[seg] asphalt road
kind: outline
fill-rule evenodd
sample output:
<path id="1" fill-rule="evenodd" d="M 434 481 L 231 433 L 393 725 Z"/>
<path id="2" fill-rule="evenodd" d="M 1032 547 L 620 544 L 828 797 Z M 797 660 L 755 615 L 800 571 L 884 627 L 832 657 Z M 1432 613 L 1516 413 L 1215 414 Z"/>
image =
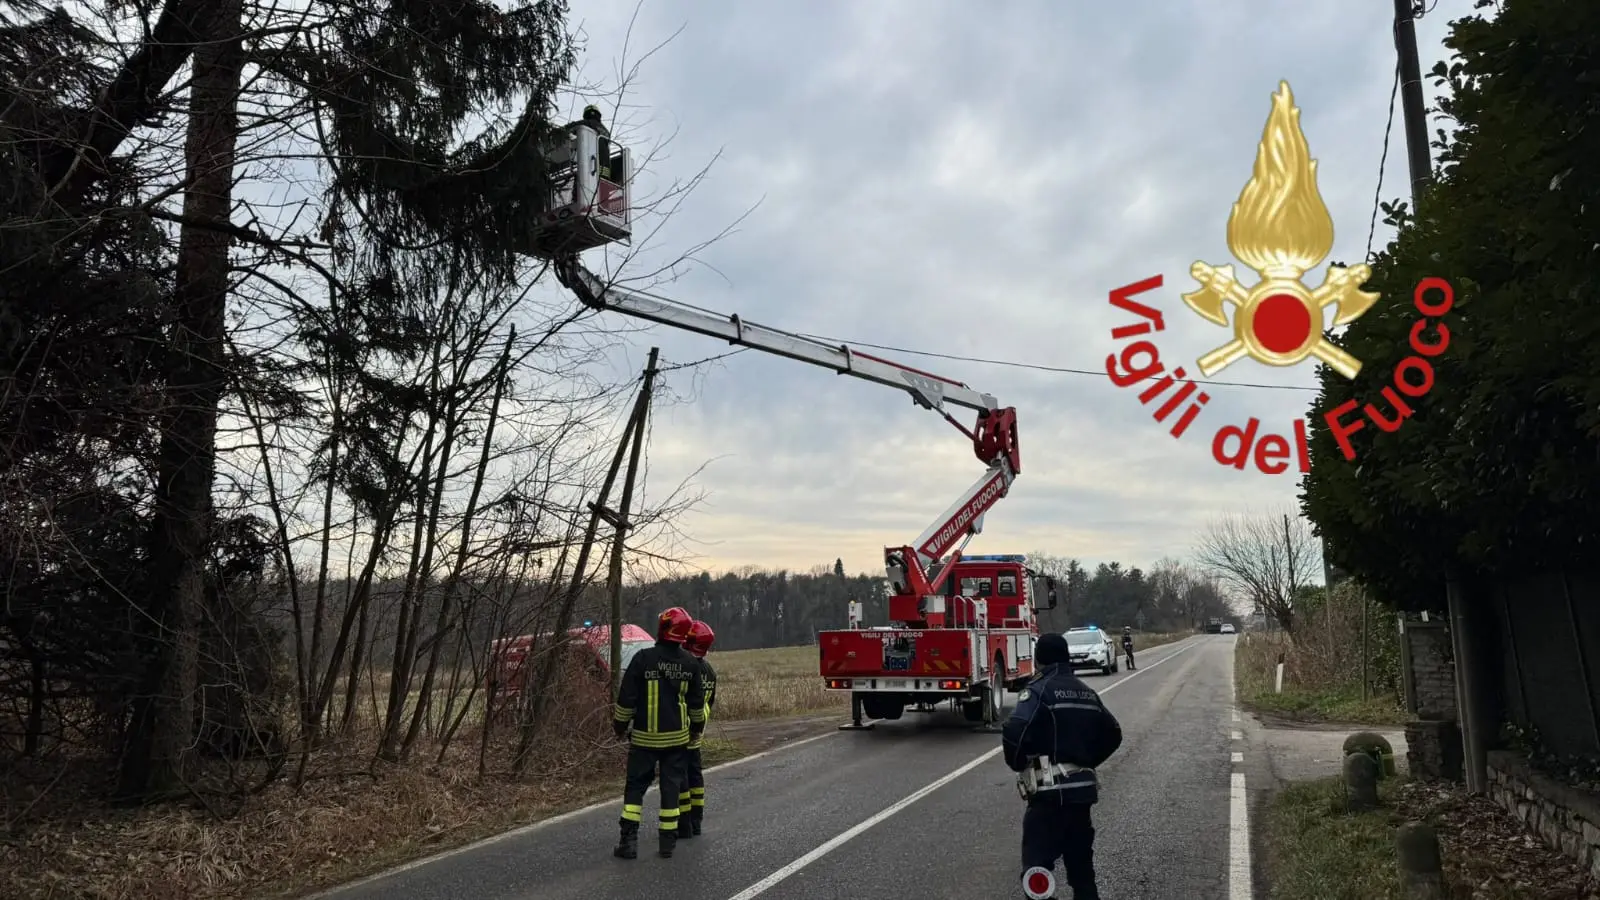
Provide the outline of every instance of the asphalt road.
<path id="1" fill-rule="evenodd" d="M 648 900 L 828 900 L 871 897 L 915 897 L 930 900 L 981 900 L 1019 897 L 1020 804 L 1012 775 L 998 755 L 998 735 L 972 733 L 954 714 L 908 714 L 861 732 L 831 732 L 707 772 L 707 825 L 702 837 L 682 842 L 670 861 L 654 856 L 654 792 L 648 799 L 639 860 L 613 859 L 619 801 L 574 813 L 320 895 L 327 900 Z M 1239 866 L 1239 822 L 1230 834 L 1233 730 L 1232 637 L 1199 636 L 1141 654 L 1139 671 L 1085 676 L 1123 724 L 1124 746 L 1100 771 L 1101 799 L 1095 810 L 1097 867 L 1102 893 L 1109 898 L 1248 898 L 1247 888 L 1229 885 L 1230 847 Z"/>

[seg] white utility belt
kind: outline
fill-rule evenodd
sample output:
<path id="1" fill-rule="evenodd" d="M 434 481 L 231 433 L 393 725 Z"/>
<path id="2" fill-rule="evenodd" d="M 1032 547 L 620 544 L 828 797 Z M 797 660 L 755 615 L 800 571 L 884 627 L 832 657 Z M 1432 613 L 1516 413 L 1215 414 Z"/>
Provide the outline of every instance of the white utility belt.
<path id="1" fill-rule="evenodd" d="M 1070 786 L 1068 782 L 1071 775 L 1082 772 L 1093 772 L 1092 768 L 1082 767 L 1064 763 L 1055 763 L 1045 757 L 1035 757 L 1030 760 L 1028 767 L 1018 774 L 1017 784 L 1020 796 L 1026 799 L 1042 791 L 1056 790 Z"/>

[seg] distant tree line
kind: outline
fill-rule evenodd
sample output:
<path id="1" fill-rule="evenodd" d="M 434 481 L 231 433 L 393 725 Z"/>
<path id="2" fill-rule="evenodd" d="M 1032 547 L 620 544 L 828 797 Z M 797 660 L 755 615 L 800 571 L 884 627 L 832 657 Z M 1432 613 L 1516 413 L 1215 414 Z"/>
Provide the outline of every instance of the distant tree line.
<path id="1" fill-rule="evenodd" d="M 818 566 L 804 573 L 748 567 L 718 575 L 707 573 L 669 577 L 626 588 L 623 605 L 628 621 L 647 626 L 657 610 L 680 605 L 715 629 L 719 650 L 807 644 L 818 631 L 847 625 L 849 601 L 862 601 L 866 624 L 886 623 L 888 587 L 882 575 L 846 575 L 842 559 L 830 566 Z M 1035 553 L 1029 563 L 1040 572 L 1058 578 L 1059 607 L 1041 615 L 1041 628 L 1054 631 L 1087 624 L 1119 629 L 1125 625 L 1146 631 L 1187 631 L 1211 617 L 1234 617 L 1217 579 L 1174 560 L 1163 560 L 1147 571 L 1117 562 L 1101 563 L 1091 572 L 1075 560 Z"/>

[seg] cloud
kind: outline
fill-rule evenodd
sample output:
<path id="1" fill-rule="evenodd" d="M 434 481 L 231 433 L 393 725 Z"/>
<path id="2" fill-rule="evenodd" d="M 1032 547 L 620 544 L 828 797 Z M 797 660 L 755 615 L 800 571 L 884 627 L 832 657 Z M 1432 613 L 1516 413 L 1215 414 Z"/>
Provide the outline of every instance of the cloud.
<path id="1" fill-rule="evenodd" d="M 1246 178 L 1278 79 L 1291 81 L 1338 233 L 1332 260 L 1358 261 L 1365 253 L 1395 58 L 1387 6 L 1322 3 L 1269 19 L 1267 3 L 1195 2 L 1100 7 L 1036 0 L 981 11 L 959 2 L 816 2 L 799 5 L 645 0 L 628 40 L 633 54 L 684 31 L 643 64 L 618 113 L 618 136 L 639 148 L 672 137 L 636 187 L 656 195 L 721 154 L 710 174 L 625 271 L 650 271 L 755 210 L 662 294 L 781 328 L 914 350 L 1094 370 L 1116 349 L 1109 330 L 1129 318 L 1106 303 L 1110 289 L 1161 272 L 1164 289 L 1146 296 L 1167 318 L 1160 344 L 1171 365 L 1187 364 L 1230 336 L 1180 304 L 1194 259 L 1227 262 L 1225 218 Z M 710 460 L 696 480 L 709 499 L 680 524 L 698 543 L 692 564 L 713 569 L 750 564 L 804 569 L 842 557 L 850 570 L 875 570 L 881 546 L 912 541 L 982 470 L 962 435 L 893 391 L 753 352 L 665 378 L 692 399 L 659 409 L 652 434 L 649 492 L 659 496 Z M 1025 470 L 973 546 L 981 551 L 1032 551 L 1138 564 L 1185 553 L 1208 517 L 1244 509 L 1293 508 L 1300 479 L 1222 468 L 1210 458 L 1209 437 L 1219 426 L 1259 417 L 1265 429 L 1286 435 L 1313 396 L 1310 366 L 1278 371 L 1244 360 L 1217 377 L 1290 389 L 1210 387 L 1211 402 L 1184 440 L 1173 440 L 1132 394 L 1101 378 L 900 355 L 900 361 L 963 380 L 1019 409 Z M 589 76 L 618 67 L 633 1 L 584 4 Z M 720 344 L 659 328 L 635 336 L 617 371 L 636 369 L 651 344 L 676 363 L 726 352 Z M 1439 57 L 1447 19 L 1470 12 L 1465 0 L 1439 3 L 1418 27 L 1425 70 Z M 1407 190 L 1399 121 L 1390 142 L 1386 199 Z"/>

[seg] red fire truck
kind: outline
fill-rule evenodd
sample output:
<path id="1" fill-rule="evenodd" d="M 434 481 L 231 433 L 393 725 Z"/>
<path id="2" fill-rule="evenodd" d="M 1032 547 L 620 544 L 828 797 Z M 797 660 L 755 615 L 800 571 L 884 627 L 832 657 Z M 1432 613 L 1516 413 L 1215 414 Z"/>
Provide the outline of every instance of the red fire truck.
<path id="1" fill-rule="evenodd" d="M 627 186 L 631 173 L 627 151 L 612 142 L 601 152 L 590 129 L 579 125 L 550 154 L 556 188 L 527 253 L 550 261 L 561 282 L 589 308 L 618 312 L 810 364 L 906 392 L 917 406 L 936 412 L 971 441 L 975 456 L 987 469 L 914 544 L 884 549 L 890 595 L 887 627 L 862 628 L 860 604 L 851 604 L 851 628 L 821 633 L 820 673 L 827 689 L 852 693 L 852 728 L 870 727 L 861 717 L 898 719 L 908 704 L 927 710 L 948 699 L 989 729 L 998 728 L 1006 689 L 1030 678 L 1037 627 L 1035 611 L 1056 606 L 1055 580 L 1035 574 L 1021 556 L 962 557 L 962 549 L 981 529 L 986 512 L 1005 495 L 1021 470 L 1016 411 L 960 382 L 874 356 L 847 345 L 836 345 L 605 282 L 578 262 L 581 251 L 632 238 Z M 976 412 L 976 423 L 970 430 L 954 417 L 952 406 Z"/>
<path id="2" fill-rule="evenodd" d="M 821 668 L 826 690 L 852 694 L 851 728 L 871 727 L 862 718 L 898 720 L 908 705 L 928 712 L 948 700 L 969 719 L 992 731 L 1003 718 L 1005 690 L 1016 690 L 1033 675 L 1033 648 L 1039 632 L 1035 612 L 1057 606 L 1055 579 L 1034 572 L 1019 554 L 962 556 L 959 552 L 929 567 L 928 578 L 936 593 L 918 596 L 895 584 L 893 569 L 889 579 L 896 592 L 889 599 L 889 626 L 862 627 L 862 603 L 851 602 L 849 628 L 819 633 Z"/>

